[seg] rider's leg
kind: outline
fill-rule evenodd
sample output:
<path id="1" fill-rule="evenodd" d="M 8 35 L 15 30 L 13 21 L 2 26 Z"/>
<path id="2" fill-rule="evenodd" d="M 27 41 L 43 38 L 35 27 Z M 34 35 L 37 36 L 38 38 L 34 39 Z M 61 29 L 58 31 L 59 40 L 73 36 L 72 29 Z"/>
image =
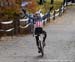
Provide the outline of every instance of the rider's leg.
<path id="1" fill-rule="evenodd" d="M 42 32 L 42 28 L 40 27 L 36 28 L 35 29 L 35 35 L 37 35 L 36 38 L 36 43 L 38 50 L 39 54 L 40 52 L 39 41 L 39 34 L 43 33 Z"/>
<path id="2" fill-rule="evenodd" d="M 39 38 L 38 33 L 38 28 L 35 28 L 35 32 L 34 30 L 36 37 L 35 35 L 36 41 L 36 45 L 39 46 L 39 41 L 38 43 Z"/>
<path id="3" fill-rule="evenodd" d="M 43 41 L 43 46 L 45 46 L 45 42 L 47 35 L 47 34 L 44 30 L 43 33 L 44 34 Z"/>
<path id="4" fill-rule="evenodd" d="M 36 38 L 36 45 L 39 46 L 39 41 L 38 43 L 39 37 L 39 36 L 34 37 Z"/>
<path id="5" fill-rule="evenodd" d="M 39 43 L 38 39 L 39 41 L 39 36 L 34 37 L 36 38 L 36 44 L 38 49 L 38 53 L 40 53 Z"/>

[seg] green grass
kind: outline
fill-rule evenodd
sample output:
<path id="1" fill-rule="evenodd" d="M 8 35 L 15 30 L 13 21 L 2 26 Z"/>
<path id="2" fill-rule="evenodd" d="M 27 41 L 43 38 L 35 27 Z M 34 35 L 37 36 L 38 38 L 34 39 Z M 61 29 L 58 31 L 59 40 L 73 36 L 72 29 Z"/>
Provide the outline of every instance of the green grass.
<path id="1" fill-rule="evenodd" d="M 51 1 L 50 0 L 46 0 L 46 1 L 47 2 L 42 5 L 38 5 L 37 8 L 40 9 L 41 8 L 43 13 L 46 13 L 48 9 L 52 6 L 55 8 L 52 9 L 57 9 L 62 5 L 63 1 L 64 0 L 54 0 L 54 4 L 52 5 L 50 3 Z M 39 0 L 36 0 L 36 2 L 39 2 Z"/>

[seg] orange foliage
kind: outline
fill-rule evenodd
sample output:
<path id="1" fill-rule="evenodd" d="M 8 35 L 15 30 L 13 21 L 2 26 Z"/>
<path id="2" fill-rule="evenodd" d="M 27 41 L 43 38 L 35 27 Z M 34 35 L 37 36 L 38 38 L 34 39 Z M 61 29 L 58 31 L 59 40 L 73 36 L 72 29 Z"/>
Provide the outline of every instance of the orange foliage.
<path id="1" fill-rule="evenodd" d="M 28 1 L 32 3 L 28 3 L 30 4 L 26 7 L 28 8 L 30 12 L 35 13 L 37 10 L 37 4 L 35 0 L 30 0 Z"/>
<path id="2" fill-rule="evenodd" d="M 10 18 L 14 18 L 17 17 L 13 14 L 16 14 L 14 13 L 19 14 L 20 10 L 20 4 L 22 0 L 8 0 L 8 2 L 12 2 L 14 4 L 11 6 L 0 7 L 0 19 L 3 18 L 3 19 L 6 18 L 4 19 L 8 18 L 6 19 Z M 37 4 L 35 0 L 26 0 L 24 1 L 30 2 L 32 2 L 28 4 L 27 7 L 27 8 L 31 13 L 35 13 L 37 10 Z M 7 0 L 5 0 L 5 1 L 6 1 Z M 3 14 L 3 15 L 2 16 L 2 14 Z"/>
<path id="3" fill-rule="evenodd" d="M 16 0 L 8 0 L 8 1 L 13 3 L 13 5 L 9 6 L 0 7 L 0 19 L 9 19 L 7 18 L 11 19 L 14 18 L 12 19 L 16 18 L 16 15 L 13 14 L 19 14 L 20 10 L 18 9 L 20 9 L 20 5 L 18 4 L 16 4 Z"/>

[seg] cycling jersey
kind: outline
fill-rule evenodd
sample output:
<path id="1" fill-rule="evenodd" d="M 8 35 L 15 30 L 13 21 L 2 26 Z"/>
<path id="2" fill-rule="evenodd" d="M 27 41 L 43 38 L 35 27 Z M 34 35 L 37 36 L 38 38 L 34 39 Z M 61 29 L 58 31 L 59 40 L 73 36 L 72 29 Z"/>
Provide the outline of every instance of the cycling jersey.
<path id="1" fill-rule="evenodd" d="M 36 21 L 34 25 L 35 28 L 39 27 L 43 27 L 43 22 L 41 21 Z"/>

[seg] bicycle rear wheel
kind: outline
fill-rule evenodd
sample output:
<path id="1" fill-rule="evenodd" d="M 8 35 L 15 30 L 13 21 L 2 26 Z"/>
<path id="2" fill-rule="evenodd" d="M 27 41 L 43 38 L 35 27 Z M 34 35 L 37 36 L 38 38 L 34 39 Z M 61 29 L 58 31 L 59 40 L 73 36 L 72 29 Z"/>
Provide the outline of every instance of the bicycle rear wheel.
<path id="1" fill-rule="evenodd" d="M 40 52 L 43 57 L 44 55 L 44 50 L 42 42 L 39 40 Z"/>

